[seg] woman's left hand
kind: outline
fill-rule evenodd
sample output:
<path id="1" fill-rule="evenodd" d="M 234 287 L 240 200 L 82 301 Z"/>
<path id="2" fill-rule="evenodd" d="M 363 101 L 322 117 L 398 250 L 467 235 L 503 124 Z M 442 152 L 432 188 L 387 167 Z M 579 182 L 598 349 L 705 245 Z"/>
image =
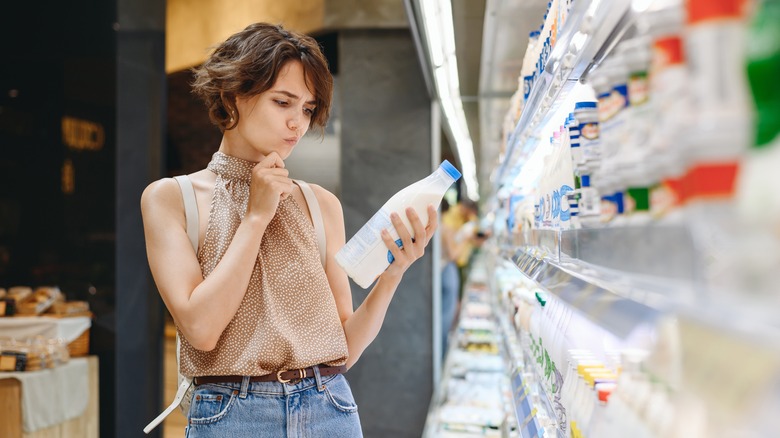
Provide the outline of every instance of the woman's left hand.
<path id="1" fill-rule="evenodd" d="M 429 205 L 427 209 L 428 211 L 428 224 L 424 225 L 415 210 L 411 207 L 406 209 L 406 215 L 413 229 L 415 238 L 413 239 L 400 217 L 397 213 L 391 213 L 391 220 L 401 240 L 402 246 L 399 248 L 387 230 L 383 230 L 381 234 L 382 239 L 394 258 L 394 260 L 382 275 L 394 276 L 401 277 L 412 263 L 424 255 L 425 249 L 438 226 L 438 217 L 437 212 L 433 205 Z"/>

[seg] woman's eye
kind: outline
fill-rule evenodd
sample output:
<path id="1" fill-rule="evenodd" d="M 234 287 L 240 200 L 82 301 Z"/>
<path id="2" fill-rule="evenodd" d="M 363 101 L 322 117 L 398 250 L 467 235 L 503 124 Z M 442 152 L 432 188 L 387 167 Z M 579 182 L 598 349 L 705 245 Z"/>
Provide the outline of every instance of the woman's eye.
<path id="1" fill-rule="evenodd" d="M 275 100 L 276 103 L 281 106 L 285 106 L 289 103 L 287 101 L 277 100 Z"/>
<path id="2" fill-rule="evenodd" d="M 308 108 L 304 108 L 304 113 L 309 116 L 312 116 L 314 112 L 314 109 Z"/>

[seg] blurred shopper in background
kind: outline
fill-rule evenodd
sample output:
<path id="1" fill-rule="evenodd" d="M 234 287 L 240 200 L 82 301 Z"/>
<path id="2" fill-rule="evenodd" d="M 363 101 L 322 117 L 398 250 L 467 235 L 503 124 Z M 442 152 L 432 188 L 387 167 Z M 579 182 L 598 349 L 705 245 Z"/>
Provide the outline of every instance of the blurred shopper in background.
<path id="1" fill-rule="evenodd" d="M 438 225 L 436 210 L 429 205 L 429 222 L 424 225 L 411 208 L 406 213 L 417 238 L 413 240 L 397 213 L 390 217 L 404 245 L 399 249 L 385 229 L 381 236 L 395 259 L 355 311 L 347 275 L 335 261 L 335 253 L 346 243 L 342 207 L 335 195 L 316 185 L 311 186 L 317 202 L 308 205 L 301 188 L 291 179 L 284 161 L 311 126 L 323 130 L 328 119 L 332 93 L 332 77 L 318 45 L 313 38 L 262 22 L 249 26 L 219 45 L 201 67 L 195 68 L 194 92 L 205 101 L 212 122 L 223 132 L 222 141 L 207 168 L 189 175 L 198 208 L 197 252 L 188 236 L 184 200 L 187 183 L 168 178 L 149 184 L 141 199 L 148 258 L 155 282 L 181 336 L 180 373 L 194 378 L 195 389 L 188 415 L 187 437 L 280 437 L 289 435 L 313 437 L 362 437 L 355 399 L 342 373 L 355 363 L 380 330 L 385 314 L 405 271 L 423 252 Z M 319 204 L 327 243 L 323 266 L 312 220 Z"/>
<path id="2" fill-rule="evenodd" d="M 481 246 L 486 236 L 478 230 L 478 208 L 476 203 L 467 199 L 462 199 L 452 206 L 443 201 L 447 207 L 443 208 L 441 228 L 442 244 L 442 334 L 443 338 L 442 351 L 446 352 L 449 334 L 457 315 L 463 286 L 469 263 L 475 249 Z"/>

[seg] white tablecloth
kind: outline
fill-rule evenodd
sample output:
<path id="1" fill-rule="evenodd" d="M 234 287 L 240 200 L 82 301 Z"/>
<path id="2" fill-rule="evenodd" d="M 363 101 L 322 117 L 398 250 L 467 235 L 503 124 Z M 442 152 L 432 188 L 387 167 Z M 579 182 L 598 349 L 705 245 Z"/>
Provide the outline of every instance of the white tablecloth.
<path id="1" fill-rule="evenodd" d="M 46 338 L 56 339 L 61 338 L 68 344 L 77 338 L 85 331 L 91 327 L 91 322 L 90 318 L 85 316 L 79 317 L 70 317 L 58 318 L 42 316 L 32 316 L 28 317 L 4 317 L 0 318 L 0 337 L 9 337 L 19 339 L 41 335 Z"/>
<path id="2" fill-rule="evenodd" d="M 24 372 L 0 372 L 0 379 L 11 378 L 18 379 L 21 383 L 21 403 L 23 430 L 27 433 L 54 426 L 63 422 L 83 415 L 87 407 L 89 396 L 88 362 L 86 357 L 72 358 L 68 363 L 52 369 Z"/>

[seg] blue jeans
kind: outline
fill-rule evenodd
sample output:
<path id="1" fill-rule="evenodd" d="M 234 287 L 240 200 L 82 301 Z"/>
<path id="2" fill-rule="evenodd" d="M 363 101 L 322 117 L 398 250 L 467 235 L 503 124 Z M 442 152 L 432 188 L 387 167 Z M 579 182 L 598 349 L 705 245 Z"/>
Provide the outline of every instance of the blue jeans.
<path id="1" fill-rule="evenodd" d="M 442 355 L 446 354 L 448 341 L 448 336 L 454 322 L 459 297 L 460 281 L 459 271 L 455 262 L 449 262 L 443 267 L 441 284 L 442 290 L 441 308 L 442 312 L 441 315 L 442 351 Z"/>
<path id="2" fill-rule="evenodd" d="M 292 438 L 304 437 L 308 438 L 363 437 L 356 405 L 349 386 L 344 376 L 339 374 L 325 377 L 319 376 L 319 371 L 315 366 L 315 377 L 306 378 L 294 384 L 285 384 L 277 382 L 249 382 L 247 377 L 243 383 L 204 384 L 196 387 L 188 415 L 187 438 L 208 437 L 241 438 L 245 437 Z"/>

